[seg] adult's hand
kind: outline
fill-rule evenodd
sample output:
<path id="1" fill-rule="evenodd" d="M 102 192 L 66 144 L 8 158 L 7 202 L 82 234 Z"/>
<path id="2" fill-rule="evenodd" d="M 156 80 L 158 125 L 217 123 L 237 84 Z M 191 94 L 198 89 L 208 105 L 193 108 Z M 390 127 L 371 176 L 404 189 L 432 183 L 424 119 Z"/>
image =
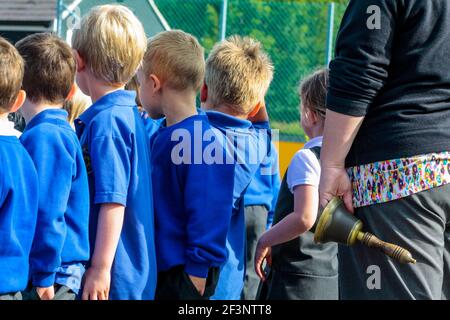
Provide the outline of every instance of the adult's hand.
<path id="1" fill-rule="evenodd" d="M 325 207 L 328 203 L 333 197 L 338 196 L 342 198 L 346 207 L 348 211 L 352 213 L 354 212 L 352 202 L 352 188 L 351 183 L 345 168 L 327 167 L 321 168 L 321 176 L 319 189 L 319 193 L 320 203 L 321 207 Z"/>

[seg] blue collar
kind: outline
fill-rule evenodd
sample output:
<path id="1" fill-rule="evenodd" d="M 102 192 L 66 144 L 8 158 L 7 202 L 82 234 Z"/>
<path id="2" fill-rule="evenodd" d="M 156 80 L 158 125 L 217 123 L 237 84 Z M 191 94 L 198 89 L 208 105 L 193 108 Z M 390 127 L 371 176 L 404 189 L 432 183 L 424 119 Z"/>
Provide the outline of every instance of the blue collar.
<path id="1" fill-rule="evenodd" d="M 106 95 L 101 98 L 97 101 L 82 114 L 76 122 L 80 121 L 87 124 L 99 113 L 111 107 L 111 106 L 130 107 L 136 106 L 136 92 L 132 91 L 122 90 L 117 90 Z"/>
<path id="2" fill-rule="evenodd" d="M 34 127 L 39 124 L 59 121 L 63 121 L 68 124 L 67 120 L 68 116 L 68 112 L 63 109 L 48 109 L 39 113 L 31 119 L 31 121 L 27 124 L 26 129 L 27 130 L 28 130 Z"/>
<path id="3" fill-rule="evenodd" d="M 210 124 L 216 127 L 232 129 L 240 128 L 244 129 L 248 129 L 252 127 L 252 123 L 250 121 L 241 119 L 235 117 L 221 112 L 213 111 L 206 111 Z"/>

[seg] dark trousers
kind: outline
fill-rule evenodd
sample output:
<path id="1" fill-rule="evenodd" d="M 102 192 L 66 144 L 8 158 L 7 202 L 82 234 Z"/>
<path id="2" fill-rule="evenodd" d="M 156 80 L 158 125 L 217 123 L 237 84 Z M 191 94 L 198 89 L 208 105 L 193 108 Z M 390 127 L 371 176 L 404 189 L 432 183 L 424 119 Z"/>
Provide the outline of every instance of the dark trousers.
<path id="1" fill-rule="evenodd" d="M 178 266 L 166 271 L 158 273 L 158 279 L 155 297 L 155 300 L 209 300 L 214 293 L 216 288 L 219 276 L 220 270 L 219 268 L 210 268 L 207 279 L 205 291 L 202 297 L 190 279 L 188 275 L 184 270 L 184 266 Z"/>
<path id="2" fill-rule="evenodd" d="M 22 296 L 21 292 L 16 292 L 18 293 L 13 293 L 0 295 L 0 301 L 7 301 L 18 300 L 22 300 Z"/>
<path id="3" fill-rule="evenodd" d="M 76 295 L 69 287 L 62 285 L 56 284 L 54 285 L 55 289 L 55 295 L 53 299 L 54 300 L 76 300 Z M 37 292 L 35 287 L 29 287 L 23 294 L 23 299 L 26 300 L 41 300 Z"/>
<path id="4" fill-rule="evenodd" d="M 260 237 L 266 229 L 268 213 L 266 206 L 256 205 L 254 206 L 246 206 L 245 209 L 246 235 L 246 269 L 244 282 L 244 286 L 241 297 L 244 300 L 255 300 L 257 295 L 260 280 L 255 271 L 254 266 L 255 253 L 257 244 Z"/>
<path id="5" fill-rule="evenodd" d="M 417 264 L 401 264 L 391 259 L 380 252 L 358 244 L 352 247 L 339 246 L 339 267 L 341 299 L 441 299 L 449 296 L 450 284 L 449 226 L 450 222 L 450 184 L 436 188 L 393 201 L 369 206 L 357 209 L 355 215 L 363 221 L 365 231 L 370 232 L 385 241 L 397 244 L 409 250 L 417 261 Z"/>
<path id="6" fill-rule="evenodd" d="M 326 277 L 291 273 L 289 272 L 276 271 L 272 269 L 269 273 L 267 280 L 261 284 L 259 300 L 339 300 L 338 279 L 338 275 Z"/>

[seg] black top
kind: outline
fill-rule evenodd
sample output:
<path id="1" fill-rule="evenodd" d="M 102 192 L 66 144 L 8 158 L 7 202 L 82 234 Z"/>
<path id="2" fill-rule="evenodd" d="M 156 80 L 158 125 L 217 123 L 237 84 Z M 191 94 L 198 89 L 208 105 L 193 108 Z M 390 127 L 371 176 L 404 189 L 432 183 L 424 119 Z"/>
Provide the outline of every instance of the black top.
<path id="1" fill-rule="evenodd" d="M 430 153 L 450 150 L 450 0 L 351 0 L 343 19 L 336 44 L 336 56 L 330 65 L 329 93 L 327 99 L 327 106 L 330 110 L 343 114 L 355 116 L 366 116 L 347 158 L 347 166 Z M 376 27 L 376 7 L 368 8 L 372 5 L 378 6 L 380 14 L 380 29 L 369 29 L 367 25 Z"/>
<path id="2" fill-rule="evenodd" d="M 290 241 L 273 247 L 272 250 L 272 268 L 277 271 L 302 275 L 306 275 L 326 277 L 338 275 L 337 248 L 337 243 L 315 244 L 314 237 L 315 224 L 314 227 L 297 238 Z M 275 210 L 274 219 L 274 226 L 288 215 L 294 211 L 294 197 L 287 184 L 287 170 L 281 185 Z M 316 156 L 319 160 L 320 154 L 320 147 L 315 147 L 310 149 Z"/>

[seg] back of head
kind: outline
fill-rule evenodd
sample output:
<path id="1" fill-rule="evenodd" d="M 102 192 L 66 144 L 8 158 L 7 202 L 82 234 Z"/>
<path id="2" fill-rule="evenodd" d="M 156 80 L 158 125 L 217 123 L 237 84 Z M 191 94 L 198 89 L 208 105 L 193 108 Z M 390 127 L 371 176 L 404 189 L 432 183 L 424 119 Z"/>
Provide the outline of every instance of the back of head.
<path id="1" fill-rule="evenodd" d="M 246 37 L 233 36 L 215 45 L 210 54 L 206 62 L 206 67 L 205 82 L 208 88 L 208 96 L 212 103 L 216 105 L 223 104 L 230 106 L 237 115 L 248 115 L 259 102 L 262 102 L 272 80 L 273 76 L 274 68 L 269 56 L 262 50 L 261 43 L 251 38 Z"/>
<path id="2" fill-rule="evenodd" d="M 74 83 L 76 70 L 76 63 L 70 46 L 64 41 L 55 35 L 50 33 L 39 33 L 28 36 L 17 43 L 16 47 L 23 58 L 25 62 L 25 71 L 23 83 L 23 88 L 27 93 L 27 98 L 34 103 L 62 104 L 69 94 Z"/>
<path id="3" fill-rule="evenodd" d="M 153 74 L 159 78 L 162 83 L 176 90 L 180 90 L 191 89 L 195 91 L 199 91 L 204 80 L 205 69 L 204 50 L 195 37 L 180 30 L 172 30 L 159 33 L 149 40 L 146 53 L 144 59 L 143 69 L 146 76 Z"/>
<path id="4" fill-rule="evenodd" d="M 319 70 L 318 70 L 304 79 L 302 81 L 299 88 L 299 93 L 303 106 L 319 114 L 324 118 L 326 113 L 326 101 L 328 81 L 328 69 L 324 68 Z"/>
<path id="5" fill-rule="evenodd" d="M 14 47 L 14 46 L 0 36 L 0 113 L 8 113 L 13 105 L 21 88 L 24 71 L 23 61 L 20 55 Z"/>
<path id="6" fill-rule="evenodd" d="M 80 29 L 75 30 L 72 40 L 72 46 L 86 62 L 87 66 L 96 78 L 110 85 L 121 85 L 125 84 L 133 77 L 142 61 L 146 46 L 147 41 L 143 27 L 141 23 L 129 9 L 120 5 L 105 5 L 95 7 L 82 19 Z"/>

